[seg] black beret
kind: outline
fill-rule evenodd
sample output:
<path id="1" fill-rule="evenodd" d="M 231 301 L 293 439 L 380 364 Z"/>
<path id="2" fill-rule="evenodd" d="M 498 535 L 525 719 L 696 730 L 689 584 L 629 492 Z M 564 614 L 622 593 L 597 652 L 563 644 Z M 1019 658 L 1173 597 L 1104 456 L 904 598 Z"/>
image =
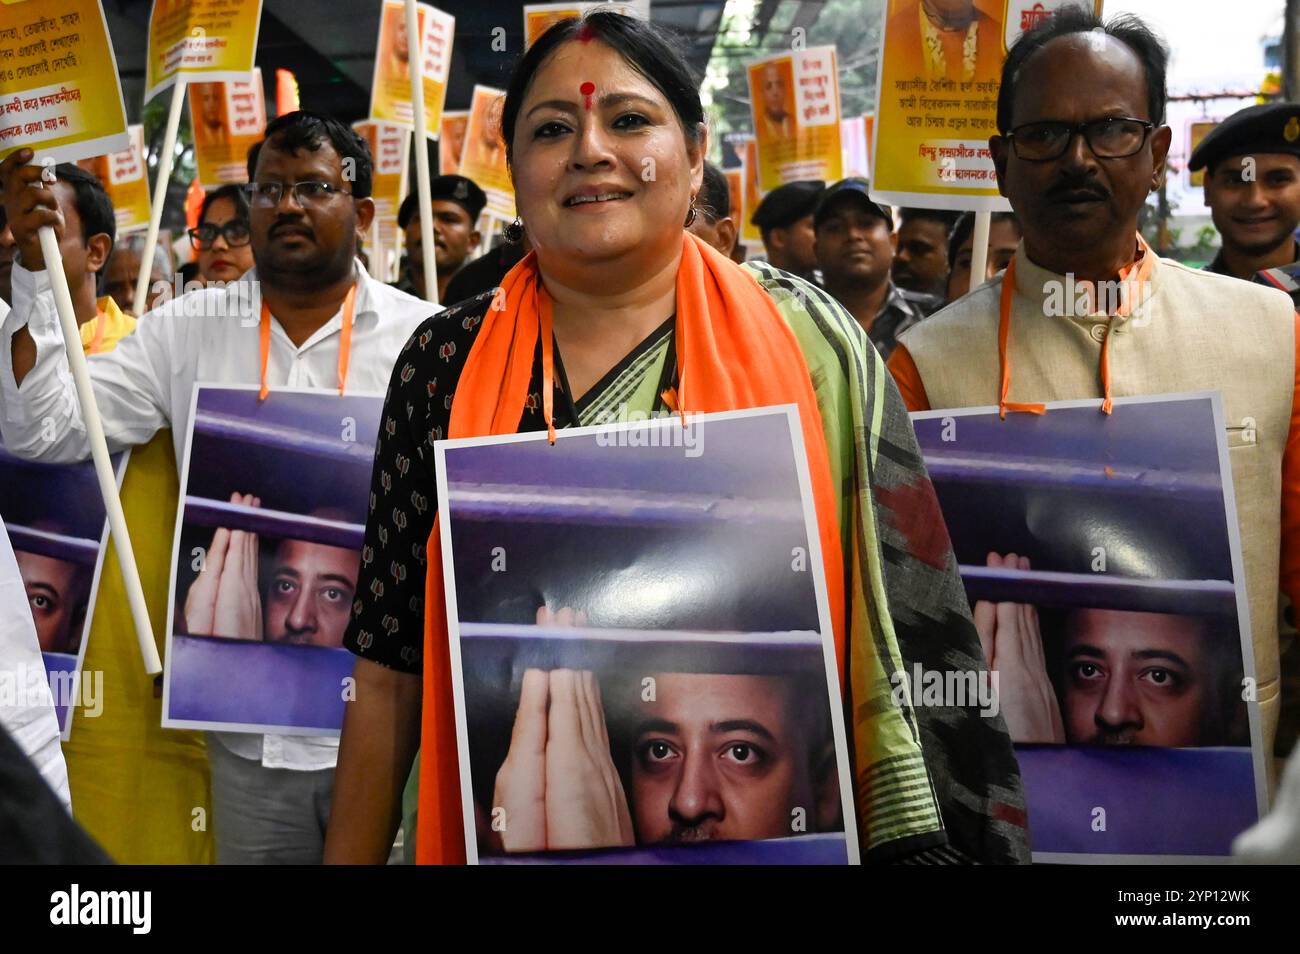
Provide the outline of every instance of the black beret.
<path id="1" fill-rule="evenodd" d="M 1193 172 L 1212 167 L 1224 158 L 1254 154 L 1290 154 L 1300 156 L 1300 104 L 1279 102 L 1249 107 L 1234 113 L 1210 131 L 1191 154 L 1188 167 Z"/>
<path id="2" fill-rule="evenodd" d="M 890 209 L 875 202 L 869 195 L 869 185 L 866 179 L 853 177 L 842 180 L 829 187 L 823 194 L 815 212 L 814 226 L 819 228 L 832 211 L 833 207 L 845 201 L 855 201 L 871 214 L 886 220 L 892 231 L 893 221 Z"/>
<path id="3" fill-rule="evenodd" d="M 476 222 L 487 201 L 487 197 L 481 188 L 469 178 L 458 175 L 451 174 L 434 177 L 430 181 L 430 201 L 440 200 L 453 202 L 461 206 L 467 213 L 472 223 Z M 402 202 L 398 215 L 398 226 L 404 229 L 407 225 L 418 213 L 418 194 L 412 191 Z"/>
<path id="4" fill-rule="evenodd" d="M 788 182 L 771 191 L 764 197 L 751 217 L 751 222 L 761 230 L 787 227 L 813 213 L 825 188 L 825 182 L 818 180 Z"/>

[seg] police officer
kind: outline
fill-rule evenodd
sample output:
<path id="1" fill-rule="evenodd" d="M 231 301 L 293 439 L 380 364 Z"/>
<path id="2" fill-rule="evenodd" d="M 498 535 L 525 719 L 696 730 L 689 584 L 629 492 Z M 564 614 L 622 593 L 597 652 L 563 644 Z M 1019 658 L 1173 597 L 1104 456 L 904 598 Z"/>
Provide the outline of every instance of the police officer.
<path id="1" fill-rule="evenodd" d="M 1300 104 L 1273 103 L 1246 108 L 1227 118 L 1209 133 L 1191 154 L 1189 166 L 1192 171 L 1205 170 L 1204 187 L 1205 200 L 1222 239 L 1222 247 L 1209 270 L 1287 290 L 1300 307 L 1300 251 L 1294 234 L 1300 222 Z"/>

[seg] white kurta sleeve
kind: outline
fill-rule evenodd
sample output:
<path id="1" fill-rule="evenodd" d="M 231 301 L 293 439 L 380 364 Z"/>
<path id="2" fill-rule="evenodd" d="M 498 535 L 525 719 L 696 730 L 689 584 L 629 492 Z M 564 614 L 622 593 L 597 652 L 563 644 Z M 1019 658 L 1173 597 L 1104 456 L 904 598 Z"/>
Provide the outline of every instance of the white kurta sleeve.
<path id="1" fill-rule="evenodd" d="M 84 422 L 67 358 L 47 271 L 29 272 L 16 262 L 12 269 L 13 305 L 0 325 L 0 435 L 6 448 L 19 457 L 53 463 L 81 461 L 90 455 Z M 87 358 L 96 400 L 110 452 L 146 442 L 170 421 L 171 336 L 174 323 L 161 309 L 142 318 L 134 333 L 123 338 L 114 350 Z M 36 344 L 36 361 L 19 387 L 15 377 L 12 356 L 12 338 L 25 325 Z"/>
<path id="2" fill-rule="evenodd" d="M 41 775 L 66 807 L 70 810 L 70 793 L 66 767 L 60 743 L 60 733 L 52 695 L 49 690 L 35 627 L 30 611 L 26 591 L 8 535 L 0 520 L 0 722 L 39 771 Z"/>

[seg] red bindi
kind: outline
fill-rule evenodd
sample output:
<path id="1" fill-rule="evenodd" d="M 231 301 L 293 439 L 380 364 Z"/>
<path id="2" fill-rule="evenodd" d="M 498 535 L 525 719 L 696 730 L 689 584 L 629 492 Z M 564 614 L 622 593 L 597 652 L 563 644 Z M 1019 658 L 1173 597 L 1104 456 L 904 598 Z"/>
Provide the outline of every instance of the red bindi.
<path id="1" fill-rule="evenodd" d="M 592 102 L 591 98 L 595 90 L 595 84 L 589 81 L 581 83 L 580 89 L 580 93 L 584 98 L 584 105 L 586 110 L 590 111 L 592 107 Z"/>
<path id="2" fill-rule="evenodd" d="M 595 32 L 590 24 L 584 24 L 576 35 L 576 39 L 585 44 L 595 37 Z"/>

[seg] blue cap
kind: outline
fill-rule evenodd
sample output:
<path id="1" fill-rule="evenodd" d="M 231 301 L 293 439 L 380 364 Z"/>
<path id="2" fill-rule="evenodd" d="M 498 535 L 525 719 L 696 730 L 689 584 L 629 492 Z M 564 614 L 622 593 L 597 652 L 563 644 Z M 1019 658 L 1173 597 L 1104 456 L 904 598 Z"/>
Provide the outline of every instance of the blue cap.
<path id="1" fill-rule="evenodd" d="M 888 206 L 881 205 L 870 198 L 869 185 L 866 179 L 854 177 L 841 180 L 829 187 L 822 195 L 814 214 L 814 227 L 819 228 L 829 216 L 836 206 L 848 201 L 857 202 L 871 214 L 878 216 L 886 221 L 892 230 L 893 226 L 892 213 Z"/>

